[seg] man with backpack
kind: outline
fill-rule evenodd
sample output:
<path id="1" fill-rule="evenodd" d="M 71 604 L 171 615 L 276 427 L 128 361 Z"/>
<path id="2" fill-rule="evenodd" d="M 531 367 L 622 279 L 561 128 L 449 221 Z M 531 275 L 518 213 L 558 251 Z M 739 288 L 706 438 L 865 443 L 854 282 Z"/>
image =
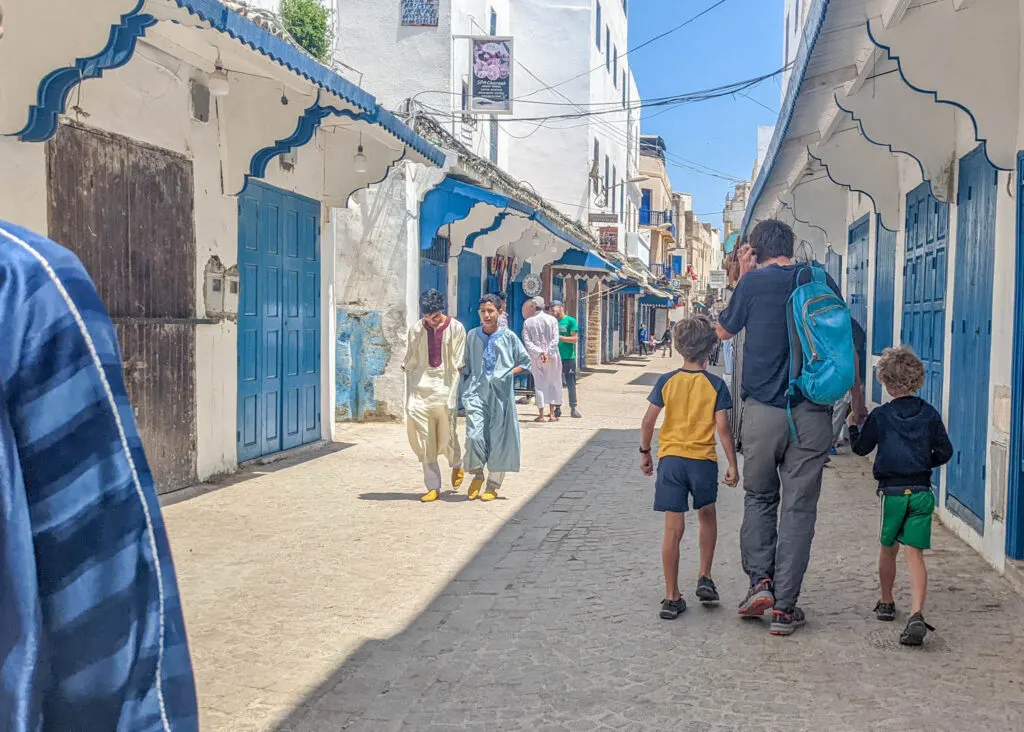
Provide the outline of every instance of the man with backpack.
<path id="1" fill-rule="evenodd" d="M 741 615 L 755 618 L 772 609 L 771 633 L 788 636 L 806 620 L 797 604 L 812 542 L 824 465 L 832 442 L 831 405 L 855 384 L 856 363 L 849 312 L 834 281 L 822 270 L 794 263 L 794 233 L 785 223 L 771 219 L 757 224 L 739 255 L 740 277 L 727 309 L 721 312 L 718 335 L 724 341 L 745 330 L 740 393 L 744 403 L 741 437 L 744 457 L 744 515 L 740 537 L 742 564 L 752 586 L 738 609 Z M 861 414 L 863 403 L 853 405 Z"/>

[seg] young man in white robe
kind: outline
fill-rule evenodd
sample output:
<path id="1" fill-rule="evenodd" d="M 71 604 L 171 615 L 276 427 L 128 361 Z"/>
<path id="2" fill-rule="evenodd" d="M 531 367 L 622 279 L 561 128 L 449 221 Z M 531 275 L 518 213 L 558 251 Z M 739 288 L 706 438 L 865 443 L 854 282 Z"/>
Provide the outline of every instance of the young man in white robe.
<path id="1" fill-rule="evenodd" d="M 534 381 L 535 399 L 539 412 L 535 422 L 556 421 L 556 408 L 562 404 L 562 364 L 559 352 L 559 321 L 544 311 L 544 299 L 539 297 L 528 301 L 524 304 L 523 313 L 526 319 L 523 328 L 523 341 L 531 360 L 531 373 Z M 549 414 L 545 417 L 545 406 Z"/>
<path id="2" fill-rule="evenodd" d="M 444 295 L 431 288 L 423 293 L 420 300 L 422 319 L 409 329 L 407 350 L 403 368 L 406 374 L 407 389 L 406 420 L 410 445 L 422 464 L 426 493 L 420 498 L 424 502 L 433 502 L 439 497 L 442 485 L 439 457 L 444 456 L 451 467 L 451 483 L 453 488 L 459 488 L 463 481 L 462 452 L 456 432 L 456 418 L 462 369 L 465 363 L 466 332 L 463 325 L 446 314 Z"/>

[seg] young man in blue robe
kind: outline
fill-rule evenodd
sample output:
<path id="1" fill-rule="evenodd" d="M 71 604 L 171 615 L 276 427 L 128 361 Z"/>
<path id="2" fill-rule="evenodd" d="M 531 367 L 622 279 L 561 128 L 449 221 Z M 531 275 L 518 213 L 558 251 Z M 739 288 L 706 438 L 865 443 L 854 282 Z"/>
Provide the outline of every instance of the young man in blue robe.
<path id="1" fill-rule="evenodd" d="M 125 388 L 117 334 L 90 278 L 75 255 L 43 237 L 0 220 L 0 328 L 6 345 L 0 352 L 0 552 L 0 731 L 14 732 L 193 732 L 198 729 L 195 688 L 175 575 L 159 503 Z"/>
<path id="2" fill-rule="evenodd" d="M 518 420 L 514 395 L 514 377 L 530 368 L 530 357 L 523 343 L 509 328 L 500 326 L 499 319 L 505 304 L 498 295 L 489 294 L 480 299 L 479 312 L 482 325 L 469 332 L 466 341 L 466 380 L 463 395 L 467 427 L 465 457 L 465 469 L 474 476 L 468 490 L 470 501 L 479 498 L 484 501 L 495 500 L 506 473 L 519 471 L 521 450 Z M 487 471 L 486 490 L 484 475 L 485 467 Z"/>

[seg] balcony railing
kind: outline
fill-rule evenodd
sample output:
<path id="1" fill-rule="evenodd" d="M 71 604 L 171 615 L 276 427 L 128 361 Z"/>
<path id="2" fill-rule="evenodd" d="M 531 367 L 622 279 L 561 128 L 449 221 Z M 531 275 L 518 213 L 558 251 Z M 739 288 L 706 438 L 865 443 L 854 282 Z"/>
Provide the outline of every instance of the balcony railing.
<path id="1" fill-rule="evenodd" d="M 673 213 L 671 210 L 663 211 L 659 211 L 647 209 L 640 209 L 639 214 L 639 224 L 642 226 L 658 227 L 673 224 Z"/>
<path id="2" fill-rule="evenodd" d="M 671 265 L 656 263 L 650 265 L 649 268 L 653 275 L 658 279 L 668 281 L 673 277 Z"/>

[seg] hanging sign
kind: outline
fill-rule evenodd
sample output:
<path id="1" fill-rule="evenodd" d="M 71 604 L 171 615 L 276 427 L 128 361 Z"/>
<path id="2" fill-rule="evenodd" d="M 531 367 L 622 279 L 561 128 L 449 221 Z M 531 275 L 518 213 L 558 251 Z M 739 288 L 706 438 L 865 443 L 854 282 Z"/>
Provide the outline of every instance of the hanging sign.
<path id="1" fill-rule="evenodd" d="M 727 285 L 727 271 L 723 269 L 715 269 L 709 271 L 709 287 L 712 289 L 724 289 Z"/>
<path id="2" fill-rule="evenodd" d="M 509 37 L 486 36 L 471 38 L 470 72 L 471 86 L 467 109 L 471 113 L 499 114 L 507 115 L 512 113 L 512 85 L 513 39 Z"/>
<path id="3" fill-rule="evenodd" d="M 614 252 L 618 251 L 619 230 L 618 227 L 601 227 L 599 230 L 599 245 L 602 252 Z"/>

